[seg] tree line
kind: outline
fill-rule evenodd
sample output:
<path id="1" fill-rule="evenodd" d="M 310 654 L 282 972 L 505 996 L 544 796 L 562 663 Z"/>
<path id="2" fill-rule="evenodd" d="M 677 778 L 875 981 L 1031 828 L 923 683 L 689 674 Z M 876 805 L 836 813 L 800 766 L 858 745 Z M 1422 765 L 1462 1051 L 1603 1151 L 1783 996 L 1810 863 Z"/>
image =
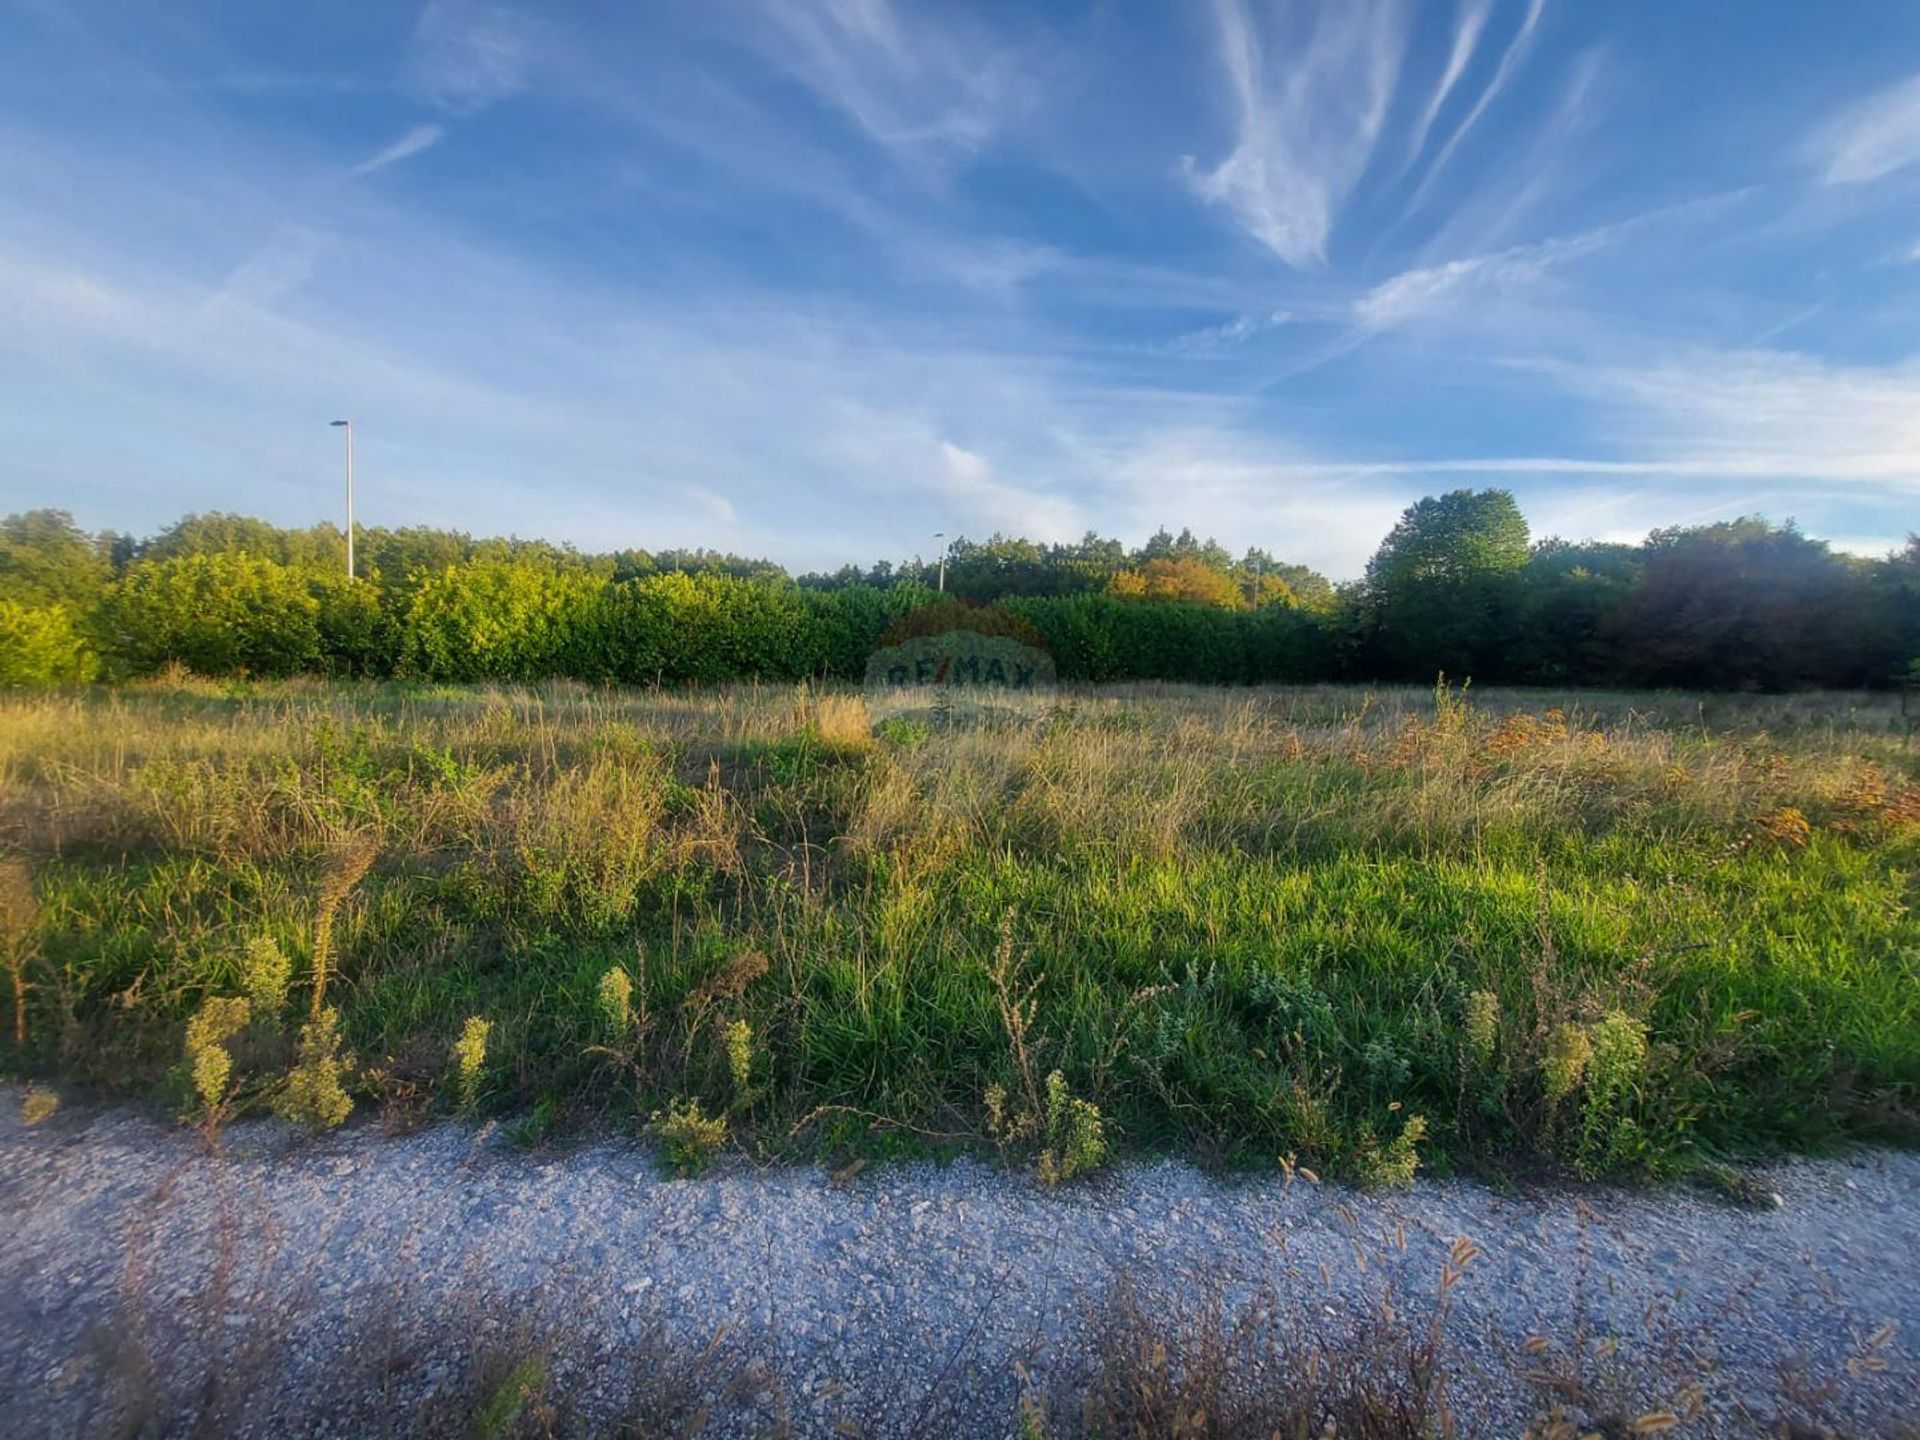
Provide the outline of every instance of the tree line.
<path id="1" fill-rule="evenodd" d="M 1044 637 L 1063 680 L 1240 683 L 1432 679 L 1437 672 L 1484 682 L 1748 689 L 1881 686 L 1920 679 L 1920 536 L 1881 559 L 1855 557 L 1761 517 L 1655 532 L 1639 545 L 1534 539 L 1509 492 L 1458 490 L 1409 507 L 1357 582 L 1343 585 L 1254 548 L 1236 556 L 1216 541 L 1162 531 L 1137 548 L 1092 534 L 1070 545 L 1003 537 L 956 541 L 946 555 L 946 592 L 962 602 L 1003 605 Z M 0 519 L 0 685 L 58 684 L 139 676 L 176 664 L 210 675 L 404 676 L 447 681 L 565 677 L 624 683 L 700 683 L 742 678 L 857 677 L 887 627 L 936 598 L 937 561 L 918 559 L 795 577 L 771 562 L 706 550 L 585 552 L 540 541 L 485 539 L 423 527 L 356 530 L 357 580 L 346 578 L 343 533 L 331 525 L 288 529 L 238 515 L 191 515 L 149 539 L 83 532 L 64 511 L 36 510 Z"/>

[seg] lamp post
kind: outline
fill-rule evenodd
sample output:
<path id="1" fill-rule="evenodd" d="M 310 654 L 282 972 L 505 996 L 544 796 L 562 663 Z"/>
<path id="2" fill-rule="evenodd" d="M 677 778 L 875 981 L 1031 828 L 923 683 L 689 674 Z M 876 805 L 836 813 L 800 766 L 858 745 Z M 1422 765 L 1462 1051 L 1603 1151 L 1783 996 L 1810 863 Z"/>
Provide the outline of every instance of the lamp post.
<path id="1" fill-rule="evenodd" d="M 944 532 L 935 532 L 934 538 L 942 541 L 939 557 L 938 580 L 938 593 L 944 594 L 944 581 L 946 565 L 947 549 Z"/>
<path id="2" fill-rule="evenodd" d="M 346 561 L 347 575 L 350 581 L 355 578 L 353 501 L 353 446 L 351 421 L 346 418 L 330 422 L 331 428 L 344 428 L 345 448 L 346 499 Z"/>

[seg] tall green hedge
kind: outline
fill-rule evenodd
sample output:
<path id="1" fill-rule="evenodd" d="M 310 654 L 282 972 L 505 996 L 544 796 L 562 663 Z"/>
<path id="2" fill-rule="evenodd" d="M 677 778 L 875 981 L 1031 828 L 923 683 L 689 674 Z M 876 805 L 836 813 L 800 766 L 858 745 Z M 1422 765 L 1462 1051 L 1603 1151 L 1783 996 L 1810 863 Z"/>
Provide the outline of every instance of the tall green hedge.
<path id="1" fill-rule="evenodd" d="M 92 619 L 113 674 L 142 674 L 176 662 L 204 674 L 408 676 L 454 682 L 562 677 L 633 684 L 717 683 L 735 679 L 858 678 L 889 625 L 937 597 L 919 584 L 806 589 L 785 581 L 675 572 L 619 581 L 542 558 L 481 557 L 389 585 L 241 553 L 201 552 L 138 563 L 107 591 Z M 1087 595 L 1009 599 L 1005 607 L 1043 637 L 1064 680 L 1152 679 L 1223 683 L 1324 678 L 1335 663 L 1326 625 L 1316 613 L 1280 607 L 1245 612 Z M 30 611 L 16 604 L 0 618 L 0 639 L 18 632 L 10 685 L 84 678 L 92 655 L 54 660 L 68 636 L 85 651 L 81 627 L 56 607 Z"/>

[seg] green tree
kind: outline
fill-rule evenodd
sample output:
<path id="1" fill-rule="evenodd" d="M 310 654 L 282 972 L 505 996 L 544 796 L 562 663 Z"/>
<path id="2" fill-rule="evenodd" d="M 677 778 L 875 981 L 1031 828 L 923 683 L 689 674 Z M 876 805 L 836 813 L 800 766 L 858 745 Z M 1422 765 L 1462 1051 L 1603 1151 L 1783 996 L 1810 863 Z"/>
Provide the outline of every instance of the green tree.
<path id="1" fill-rule="evenodd" d="M 33 606 L 61 603 L 81 610 L 93 604 L 113 578 L 109 544 L 92 539 L 76 525 L 68 511 L 43 509 L 9 515 L 0 520 L 0 599 Z"/>
<path id="2" fill-rule="evenodd" d="M 1523 576 L 1514 658 L 1515 677 L 1539 683 L 1579 683 L 1597 678 L 1605 666 L 1601 633 L 1608 616 L 1632 593 L 1643 568 L 1643 552 L 1636 546 L 1593 542 L 1574 544 L 1551 538 L 1534 546 Z"/>
<path id="3" fill-rule="evenodd" d="M 1505 490 L 1459 491 L 1420 500 L 1404 513 L 1369 565 L 1366 578 L 1367 658 L 1378 672 L 1394 678 L 1429 680 L 1439 671 L 1457 677 L 1501 678 L 1512 669 L 1508 655 L 1516 634 L 1516 616 L 1529 549 L 1528 527 L 1512 495 Z"/>
<path id="4" fill-rule="evenodd" d="M 1783 689 L 1801 685 L 1885 683 L 1892 659 L 1884 633 L 1875 623 L 1869 586 L 1850 562 L 1788 524 L 1781 527 L 1753 516 L 1707 526 L 1654 532 L 1644 548 L 1644 569 L 1632 592 L 1606 617 L 1601 634 L 1612 670 L 1629 683 L 1732 689 Z"/>
<path id="5" fill-rule="evenodd" d="M 164 560 L 196 555 L 249 555 L 285 566 L 344 574 L 345 560 L 344 531 L 330 524 L 294 529 L 280 527 L 256 518 L 221 512 L 188 515 L 166 529 L 141 548 L 141 559 Z"/>

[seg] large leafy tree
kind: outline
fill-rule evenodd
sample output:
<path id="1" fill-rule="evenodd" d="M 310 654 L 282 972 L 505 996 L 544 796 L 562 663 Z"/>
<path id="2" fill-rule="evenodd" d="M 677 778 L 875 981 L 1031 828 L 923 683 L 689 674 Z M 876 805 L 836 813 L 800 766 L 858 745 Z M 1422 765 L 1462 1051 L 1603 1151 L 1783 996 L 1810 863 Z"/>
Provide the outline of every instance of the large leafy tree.
<path id="1" fill-rule="evenodd" d="M 1701 527 L 1658 531 L 1648 538 L 1641 580 L 1601 626 L 1612 668 L 1629 683 L 1733 689 L 1884 682 L 1891 657 L 1875 658 L 1888 642 L 1874 637 L 1882 629 L 1856 565 L 1790 525 L 1777 526 L 1752 516 Z"/>
<path id="2" fill-rule="evenodd" d="M 110 545 L 85 534 L 65 510 L 41 509 L 0 518 L 0 598 L 31 607 L 57 603 L 81 609 L 94 603 L 113 577 Z"/>
<path id="3" fill-rule="evenodd" d="M 1366 647 L 1370 668 L 1391 677 L 1430 681 L 1440 671 L 1454 677 L 1505 678 L 1517 669 L 1512 655 L 1523 577 L 1530 555 L 1528 527 L 1513 496 L 1505 490 L 1460 490 L 1422 499 L 1405 511 L 1368 566 L 1364 598 L 1368 619 Z"/>

